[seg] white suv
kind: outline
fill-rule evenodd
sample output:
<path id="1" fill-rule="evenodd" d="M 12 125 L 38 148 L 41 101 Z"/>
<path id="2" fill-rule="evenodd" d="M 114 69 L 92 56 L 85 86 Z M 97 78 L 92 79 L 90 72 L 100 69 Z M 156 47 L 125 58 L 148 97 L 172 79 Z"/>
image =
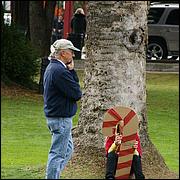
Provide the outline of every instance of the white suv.
<path id="1" fill-rule="evenodd" d="M 150 7 L 148 15 L 148 40 L 147 55 L 147 59 L 153 60 L 157 60 L 166 59 L 170 56 L 172 56 L 174 60 L 175 59 L 179 56 L 179 4 L 171 3 L 172 4 L 158 3 L 154 3 L 150 5 Z"/>

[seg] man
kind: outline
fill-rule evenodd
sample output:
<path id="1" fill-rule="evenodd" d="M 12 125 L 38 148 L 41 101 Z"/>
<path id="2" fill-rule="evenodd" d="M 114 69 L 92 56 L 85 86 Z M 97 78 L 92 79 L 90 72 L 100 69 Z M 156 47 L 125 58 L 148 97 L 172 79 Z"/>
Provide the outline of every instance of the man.
<path id="1" fill-rule="evenodd" d="M 64 16 L 60 15 L 55 19 L 54 20 L 53 24 L 52 37 L 52 43 L 53 43 L 57 40 L 62 38 L 63 36 L 63 32 L 64 24 L 63 17 Z"/>
<path id="2" fill-rule="evenodd" d="M 61 39 L 54 42 L 51 46 L 51 59 L 49 64 L 46 69 L 44 76 L 44 110 L 47 121 L 48 128 L 51 131 L 52 137 L 51 145 L 49 153 L 48 158 L 46 173 L 46 179 L 59 179 L 61 173 L 68 161 L 71 157 L 73 150 L 73 144 L 71 132 L 73 116 L 76 114 L 77 108 L 77 101 L 81 98 L 82 94 L 80 89 L 79 80 L 77 75 L 74 69 L 74 64 L 73 59 L 74 55 L 74 51 L 79 51 L 79 49 L 75 48 L 69 40 Z"/>

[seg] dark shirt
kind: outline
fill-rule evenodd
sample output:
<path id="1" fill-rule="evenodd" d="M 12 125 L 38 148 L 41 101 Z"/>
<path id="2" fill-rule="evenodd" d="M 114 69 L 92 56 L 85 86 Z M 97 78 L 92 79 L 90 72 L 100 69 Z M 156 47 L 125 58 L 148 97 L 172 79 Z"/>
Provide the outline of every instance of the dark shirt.
<path id="1" fill-rule="evenodd" d="M 75 70 L 70 70 L 66 69 L 62 63 L 55 59 L 51 59 L 50 63 L 49 64 L 46 69 L 44 76 L 44 110 L 46 117 L 70 117 L 74 116 L 77 110 L 77 105 L 76 101 L 77 101 L 81 98 L 82 94 L 82 93 L 80 89 L 79 80 Z"/>
<path id="2" fill-rule="evenodd" d="M 75 14 L 71 21 L 71 26 L 73 33 L 81 33 L 85 34 L 86 33 L 86 29 L 87 23 L 86 16 L 82 14 Z"/>
<path id="3" fill-rule="evenodd" d="M 64 26 L 64 22 L 57 19 L 55 19 L 53 23 L 53 28 L 57 30 L 62 30 Z"/>

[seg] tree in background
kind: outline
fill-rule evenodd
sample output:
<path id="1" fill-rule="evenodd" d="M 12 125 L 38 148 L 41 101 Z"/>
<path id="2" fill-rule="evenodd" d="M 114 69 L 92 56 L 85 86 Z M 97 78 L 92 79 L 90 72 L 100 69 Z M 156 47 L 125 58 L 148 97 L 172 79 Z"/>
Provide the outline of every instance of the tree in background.
<path id="1" fill-rule="evenodd" d="M 56 1 L 30 1 L 29 8 L 29 15 L 30 31 L 30 35 L 31 41 L 34 46 L 40 53 L 40 57 L 48 56 L 50 51 L 51 36 L 52 26 L 54 16 L 54 12 L 56 3 Z"/>
<path id="2" fill-rule="evenodd" d="M 3 18 L 4 14 L 4 9 L 2 5 L 2 2 L 1 5 L 1 25 L 2 29 L 1 27 L 1 33 L 2 33 L 4 25 L 4 16 Z"/>
<path id="3" fill-rule="evenodd" d="M 3 35 L 1 39 L 1 50 L 2 54 L 1 67 L 3 73 L 3 77 L 8 77 L 9 79 L 21 84 L 22 85 L 27 82 L 28 83 L 37 72 L 37 59 L 49 55 L 50 44 L 52 24 L 53 19 L 54 15 L 54 10 L 56 1 L 12 1 L 11 3 L 12 19 L 11 26 L 3 26 L 2 31 L 3 31 Z M 3 19 L 3 12 L 0 17 Z M 3 20 L 0 24 L 3 25 Z"/>
<path id="4" fill-rule="evenodd" d="M 11 2 L 12 12 L 12 22 L 25 34 L 27 38 L 31 40 L 31 42 L 35 48 L 39 51 L 40 57 L 48 56 L 49 52 L 51 35 L 52 25 L 54 16 L 54 12 L 56 3 L 56 1 L 13 1 Z"/>
<path id="5" fill-rule="evenodd" d="M 37 56 L 36 50 L 34 49 L 29 41 L 25 36 L 25 30 L 24 25 L 26 21 L 24 19 L 24 23 L 21 23 L 23 18 L 19 15 L 19 21 L 17 17 L 13 16 L 15 18 L 9 23 L 4 23 L 4 12 L 9 13 L 10 9 L 6 9 L 8 6 L 4 9 L 1 3 L 1 8 L 3 8 L 3 10 L 1 16 L 2 21 L 1 22 L 2 27 L 1 32 L 2 32 L 1 41 L 1 80 L 6 84 L 12 84 L 12 82 L 15 82 L 22 85 L 27 87 L 32 88 L 34 87 L 34 83 L 33 81 L 38 69 Z M 12 8 L 12 12 L 21 12 L 20 9 L 16 8 L 13 5 L 14 2 L 11 2 Z"/>
<path id="6" fill-rule="evenodd" d="M 75 146 L 79 151 L 96 152 L 98 153 L 100 148 L 104 152 L 104 138 L 102 132 L 102 122 L 104 114 L 109 108 L 116 106 L 125 106 L 133 108 L 137 113 L 140 119 L 140 126 L 139 130 L 143 154 L 142 161 L 145 173 L 146 176 L 152 177 L 152 174 L 147 173 L 154 171 L 154 177 L 156 177 L 156 172 L 162 172 L 162 176 L 169 171 L 162 157 L 151 141 L 148 135 L 148 126 L 146 104 L 146 56 L 147 34 L 147 20 L 148 6 L 146 1 L 89 1 L 87 12 L 88 12 L 87 19 L 88 20 L 86 46 L 87 57 L 85 63 L 85 67 L 84 90 L 81 105 L 81 109 L 77 126 L 73 131 L 73 136 L 75 140 Z"/>
<path id="7" fill-rule="evenodd" d="M 17 25 L 15 26 L 23 32 L 27 39 L 30 39 L 29 28 L 29 1 L 12 1 L 11 4 L 12 19 L 12 23 Z"/>

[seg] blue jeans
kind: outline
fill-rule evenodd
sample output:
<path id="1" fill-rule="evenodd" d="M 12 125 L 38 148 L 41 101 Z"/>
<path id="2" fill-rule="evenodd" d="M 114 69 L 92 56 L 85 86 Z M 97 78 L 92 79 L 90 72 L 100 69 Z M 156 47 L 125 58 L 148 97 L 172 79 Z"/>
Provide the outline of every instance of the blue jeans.
<path id="1" fill-rule="evenodd" d="M 50 131 L 52 135 L 51 146 L 49 151 L 48 158 L 46 173 L 46 179 L 59 179 L 60 177 L 61 172 L 64 168 L 67 163 L 71 157 L 73 152 L 74 147 L 73 144 L 71 131 L 72 127 L 72 121 L 73 117 L 69 117 L 71 118 L 47 118 L 47 124 Z"/>

